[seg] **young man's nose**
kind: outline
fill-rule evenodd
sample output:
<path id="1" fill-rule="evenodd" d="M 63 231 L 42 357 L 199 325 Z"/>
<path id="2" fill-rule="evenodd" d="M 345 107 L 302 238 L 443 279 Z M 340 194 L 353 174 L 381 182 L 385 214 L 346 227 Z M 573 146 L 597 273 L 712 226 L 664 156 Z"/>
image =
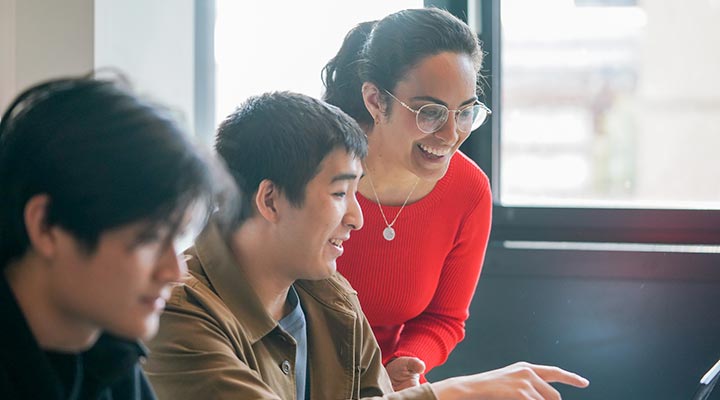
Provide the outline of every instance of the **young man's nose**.
<path id="1" fill-rule="evenodd" d="M 349 196 L 351 197 L 345 217 L 345 224 L 350 227 L 354 230 L 360 229 L 364 224 L 364 220 L 361 208 L 359 202 L 355 196 Z"/>
<path id="2" fill-rule="evenodd" d="M 184 254 L 177 254 L 177 253 L 173 246 L 168 246 L 168 249 L 163 254 L 158 261 L 156 276 L 157 280 L 165 282 L 175 282 L 180 280 L 183 274 L 187 271 L 187 267 Z"/>

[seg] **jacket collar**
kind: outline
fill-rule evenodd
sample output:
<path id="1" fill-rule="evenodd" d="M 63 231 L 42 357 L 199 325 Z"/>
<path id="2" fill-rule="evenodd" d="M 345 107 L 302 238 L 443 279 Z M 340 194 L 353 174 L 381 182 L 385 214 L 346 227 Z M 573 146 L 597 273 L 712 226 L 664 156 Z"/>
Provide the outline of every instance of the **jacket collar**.
<path id="1" fill-rule="evenodd" d="M 221 233 L 216 223 L 211 222 L 197 239 L 194 249 L 190 249 L 189 254 L 197 257 L 200 263 L 189 263 L 189 268 L 192 273 L 206 276 L 211 286 L 223 302 L 243 325 L 247 330 L 249 338 L 253 344 L 272 331 L 278 324 L 265 310 L 259 298 L 249 282 L 243 268 L 237 262 L 234 255 L 227 242 Z"/>
<path id="2" fill-rule="evenodd" d="M 339 273 L 335 272 L 331 278 L 319 280 L 300 280 L 296 282 L 301 300 L 307 296 L 312 297 L 314 301 L 335 312 L 345 314 L 355 319 L 359 305 L 353 303 L 350 296 L 358 293 L 348 285 L 342 283 L 344 280 L 339 278 Z"/>
<path id="3" fill-rule="evenodd" d="M 197 256 L 199 263 L 188 262 L 191 273 L 205 276 L 216 293 L 247 330 L 250 341 L 254 344 L 277 327 L 278 323 L 269 315 L 262 305 L 258 296 L 250 284 L 242 267 L 237 262 L 233 253 L 216 224 L 211 222 L 198 238 L 194 247 L 189 250 L 190 255 Z M 312 298 L 323 307 L 354 317 L 356 313 L 356 307 L 349 298 L 349 294 L 357 294 L 349 285 L 343 286 L 341 279 L 334 276 L 330 278 L 316 281 L 298 280 L 295 284 L 299 289 L 298 294 L 304 307 L 312 307 L 306 299 Z"/>

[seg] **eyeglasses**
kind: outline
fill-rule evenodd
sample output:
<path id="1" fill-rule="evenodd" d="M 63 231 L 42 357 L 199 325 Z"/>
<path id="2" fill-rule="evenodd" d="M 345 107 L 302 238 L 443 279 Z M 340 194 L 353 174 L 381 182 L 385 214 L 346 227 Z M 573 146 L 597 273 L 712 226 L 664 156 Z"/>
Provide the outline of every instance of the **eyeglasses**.
<path id="1" fill-rule="evenodd" d="M 384 91 L 389 95 L 407 109 L 416 114 L 416 122 L 417 126 L 423 133 L 432 134 L 438 131 L 444 126 L 448 119 L 450 112 L 454 113 L 457 129 L 464 133 L 468 133 L 476 129 L 484 123 L 488 116 L 492 113 L 490 109 L 482 103 L 478 101 L 474 104 L 468 106 L 457 110 L 450 110 L 444 105 L 433 103 L 426 104 L 415 110 L 386 90 Z"/>

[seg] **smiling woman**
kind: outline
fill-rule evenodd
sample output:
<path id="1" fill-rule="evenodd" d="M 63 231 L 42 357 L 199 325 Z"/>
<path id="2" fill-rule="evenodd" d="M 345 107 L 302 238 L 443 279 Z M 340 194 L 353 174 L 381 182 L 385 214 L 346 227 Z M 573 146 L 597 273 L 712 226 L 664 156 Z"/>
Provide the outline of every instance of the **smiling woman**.
<path id="1" fill-rule="evenodd" d="M 364 166 L 366 177 L 359 186 L 358 199 L 365 213 L 365 225 L 345 246 L 345 255 L 338 260 L 338 268 L 358 291 L 361 303 L 381 347 L 383 358 L 396 390 L 415 385 L 424 380 L 424 373 L 443 363 L 457 343 L 462 340 L 470 302 L 479 277 L 490 229 L 492 197 L 487 176 L 458 149 L 476 127 L 486 120 L 491 111 L 479 101 L 477 81 L 482 58 L 477 39 L 468 26 L 447 12 L 436 9 L 403 10 L 377 21 L 363 22 L 348 33 L 340 50 L 322 71 L 326 87 L 324 98 L 356 119 L 368 135 L 369 151 Z"/>

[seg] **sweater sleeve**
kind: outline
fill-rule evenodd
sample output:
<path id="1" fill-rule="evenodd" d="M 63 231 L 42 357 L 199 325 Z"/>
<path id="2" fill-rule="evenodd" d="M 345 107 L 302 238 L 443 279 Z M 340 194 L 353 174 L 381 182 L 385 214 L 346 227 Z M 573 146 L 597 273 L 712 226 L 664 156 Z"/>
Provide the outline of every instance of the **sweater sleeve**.
<path id="1" fill-rule="evenodd" d="M 464 337 L 465 331 L 465 322 L 469 315 L 469 306 L 475 291 L 484 259 L 490 232 L 492 214 L 492 196 L 488 185 L 486 185 L 475 207 L 461 224 L 454 247 L 446 257 L 435 294 L 427 308 L 417 317 L 406 322 L 395 351 L 391 358 L 404 356 L 417 357 L 426 363 L 426 373 L 436 366 L 445 362 L 449 354 Z"/>

